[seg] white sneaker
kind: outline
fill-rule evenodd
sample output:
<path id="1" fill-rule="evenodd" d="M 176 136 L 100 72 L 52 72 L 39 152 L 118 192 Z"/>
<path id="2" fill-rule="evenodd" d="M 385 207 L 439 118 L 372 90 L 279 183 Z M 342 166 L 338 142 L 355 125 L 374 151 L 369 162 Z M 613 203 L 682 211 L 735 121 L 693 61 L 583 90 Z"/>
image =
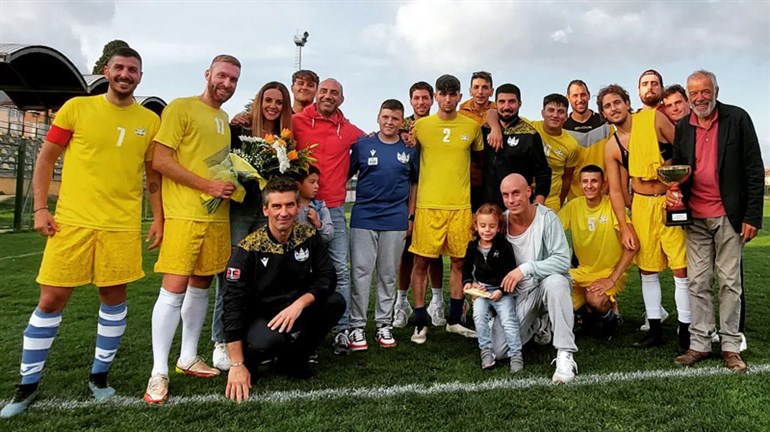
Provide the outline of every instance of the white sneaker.
<path id="1" fill-rule="evenodd" d="M 342 355 L 350 353 L 350 340 L 349 335 L 350 333 L 348 329 L 341 331 L 335 335 L 333 345 L 335 355 Z"/>
<path id="2" fill-rule="evenodd" d="M 427 312 L 431 320 L 432 326 L 443 326 L 447 324 L 445 317 L 444 307 L 443 304 L 431 302 L 427 308 Z"/>
<path id="3" fill-rule="evenodd" d="M 394 308 L 394 312 L 393 327 L 398 328 L 402 328 L 406 327 L 409 318 L 413 312 L 412 308 L 408 302 L 402 303 L 397 303 Z"/>
<path id="4" fill-rule="evenodd" d="M 168 396 L 168 387 L 169 379 L 166 374 L 154 374 L 149 380 L 144 399 L 147 403 L 154 404 L 164 403 Z"/>
<path id="5" fill-rule="evenodd" d="M 577 372 L 577 365 L 573 358 L 572 352 L 558 350 L 556 359 L 553 360 L 551 364 L 556 363 L 556 369 L 551 380 L 555 384 L 566 384 L 573 380 Z"/>
<path id="6" fill-rule="evenodd" d="M 741 339 L 740 347 L 739 348 L 739 352 L 743 352 L 747 350 L 747 340 L 744 333 L 740 333 Z"/>
<path id="7" fill-rule="evenodd" d="M 649 331 L 649 322 L 646 316 L 646 311 L 643 315 L 645 319 L 645 323 L 638 329 L 641 331 Z M 669 317 L 669 313 L 664 309 L 662 305 L 661 306 L 661 323 L 667 321 L 665 320 Z"/>
<path id="8" fill-rule="evenodd" d="M 548 315 L 545 314 L 540 317 L 538 329 L 536 331 L 533 338 L 535 343 L 539 345 L 547 345 L 551 343 L 552 337 L 551 323 Z"/>
<path id="9" fill-rule="evenodd" d="M 359 351 L 365 351 L 368 349 L 368 345 L 366 339 L 364 330 L 361 328 L 355 328 L 350 334 L 349 339 L 350 341 L 349 346 L 350 350 L 354 352 Z"/>
<path id="10" fill-rule="evenodd" d="M 472 330 L 465 327 L 458 323 L 458 324 L 449 325 L 448 323 L 446 326 L 446 332 L 458 334 L 465 337 L 470 338 L 477 338 L 476 332 Z"/>
<path id="11" fill-rule="evenodd" d="M 418 331 L 417 327 L 416 326 L 414 332 L 411 337 L 411 341 L 417 344 L 423 344 L 426 342 L 427 338 L 427 326 L 424 326 L 421 331 Z"/>
<path id="12" fill-rule="evenodd" d="M 220 370 L 224 371 L 228 371 L 230 368 L 230 363 L 229 356 L 227 348 L 227 344 L 223 342 L 214 343 L 215 345 L 212 356 L 212 366 Z"/>
<path id="13" fill-rule="evenodd" d="M 389 326 L 384 326 L 377 329 L 376 339 L 379 345 L 384 348 L 390 348 L 396 346 L 396 341 L 392 333 L 392 328 Z"/>

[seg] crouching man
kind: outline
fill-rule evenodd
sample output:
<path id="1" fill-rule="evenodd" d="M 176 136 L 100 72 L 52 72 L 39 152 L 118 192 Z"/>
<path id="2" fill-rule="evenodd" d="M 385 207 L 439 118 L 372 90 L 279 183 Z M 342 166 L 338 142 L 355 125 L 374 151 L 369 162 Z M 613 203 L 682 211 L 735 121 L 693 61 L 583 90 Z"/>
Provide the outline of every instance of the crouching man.
<path id="1" fill-rule="evenodd" d="M 231 362 L 225 396 L 237 402 L 247 399 L 251 385 L 251 373 L 262 360 L 277 357 L 278 369 L 292 377 L 308 379 L 312 374 L 307 365 L 308 358 L 318 347 L 344 312 L 346 304 L 342 296 L 335 292 L 336 274 L 325 245 L 313 226 L 295 223 L 298 208 L 298 186 L 292 179 L 277 178 L 270 181 L 263 191 L 263 211 L 269 222 L 249 235 L 234 248 L 225 274 L 226 282 L 223 303 L 223 322 L 228 351 Z"/>

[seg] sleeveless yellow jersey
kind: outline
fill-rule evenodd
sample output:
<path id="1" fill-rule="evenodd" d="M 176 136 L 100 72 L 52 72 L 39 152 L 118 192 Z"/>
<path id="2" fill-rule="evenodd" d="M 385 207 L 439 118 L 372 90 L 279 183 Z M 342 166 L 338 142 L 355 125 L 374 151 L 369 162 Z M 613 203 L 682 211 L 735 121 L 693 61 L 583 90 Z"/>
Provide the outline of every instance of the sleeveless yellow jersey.
<path id="1" fill-rule="evenodd" d="M 566 131 L 562 129 L 560 136 L 553 136 L 546 133 L 544 129 L 543 121 L 531 121 L 530 123 L 539 133 L 543 142 L 544 150 L 548 163 L 552 171 L 551 189 L 546 200 L 547 206 L 550 201 L 560 205 L 558 200 L 563 184 L 562 178 L 566 167 L 567 168 L 577 167 L 579 160 L 579 146 L 575 138 Z"/>
<path id="2" fill-rule="evenodd" d="M 605 160 L 605 148 L 609 138 L 604 138 L 589 147 L 579 147 L 579 153 L 578 162 L 575 168 L 573 179 L 567 199 L 570 200 L 583 195 L 582 188 L 580 182 L 580 169 L 588 165 L 595 165 L 601 168 L 605 173 L 605 177 L 606 179 Z"/>
<path id="3" fill-rule="evenodd" d="M 200 101 L 198 96 L 174 99 L 163 111 L 161 125 L 155 141 L 176 151 L 175 158 L 181 166 L 201 177 L 211 180 L 210 168 L 222 162 L 230 151 L 230 133 L 228 116 L 223 110 L 214 108 Z M 162 189 L 165 218 L 199 221 L 209 221 L 224 222 L 229 221 L 229 200 L 223 200 L 216 212 L 210 215 L 202 204 L 201 191 L 193 189 L 169 179 L 164 176 Z"/>
<path id="4" fill-rule="evenodd" d="M 629 176 L 646 180 L 652 180 L 657 179 L 657 170 L 664 162 L 660 154 L 656 128 L 656 122 L 657 110 L 650 109 L 641 111 L 632 115 L 632 127 L 628 145 L 629 157 Z"/>
<path id="5" fill-rule="evenodd" d="M 420 167 L 417 200 L 417 208 L 453 210 L 470 209 L 470 163 L 471 151 L 483 151 L 483 140 L 479 124 L 470 118 L 458 114 L 454 120 L 442 120 L 435 114 L 421 119 L 414 123 L 413 134 L 420 146 Z"/>
<path id="6" fill-rule="evenodd" d="M 156 114 L 136 103 L 126 107 L 119 107 L 107 101 L 105 95 L 75 97 L 66 102 L 57 113 L 46 140 L 66 147 L 63 156 L 62 181 L 55 216 L 56 222 L 79 227 L 112 231 L 139 231 L 141 227 L 141 208 L 143 189 L 144 160 L 151 160 L 152 148 L 151 143 L 158 130 L 160 121 Z"/>
<path id="7" fill-rule="evenodd" d="M 570 230 L 573 244 L 573 249 L 578 259 L 581 268 L 590 273 L 598 273 L 615 267 L 623 252 L 620 237 L 618 221 L 612 209 L 609 197 L 605 195 L 598 206 L 592 209 L 588 207 L 585 196 L 578 197 L 566 203 L 560 212 L 559 216 L 565 231 Z"/>

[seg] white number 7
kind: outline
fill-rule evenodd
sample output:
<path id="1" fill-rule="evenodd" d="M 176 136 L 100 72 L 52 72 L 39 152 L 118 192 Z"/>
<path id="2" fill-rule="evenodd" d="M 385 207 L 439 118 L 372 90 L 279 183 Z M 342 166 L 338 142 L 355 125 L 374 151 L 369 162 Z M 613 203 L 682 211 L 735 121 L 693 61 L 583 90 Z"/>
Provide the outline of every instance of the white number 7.
<path id="1" fill-rule="evenodd" d="M 121 147 L 122 146 L 125 134 L 125 128 L 121 127 L 117 127 L 119 134 L 117 141 L 117 147 Z"/>

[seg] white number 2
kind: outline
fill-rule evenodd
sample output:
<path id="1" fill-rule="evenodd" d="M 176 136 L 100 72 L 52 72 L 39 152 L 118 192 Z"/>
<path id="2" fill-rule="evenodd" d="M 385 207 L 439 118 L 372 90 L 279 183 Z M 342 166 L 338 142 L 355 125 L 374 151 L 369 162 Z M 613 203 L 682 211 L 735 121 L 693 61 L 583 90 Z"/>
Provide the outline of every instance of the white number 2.
<path id="1" fill-rule="evenodd" d="M 442 141 L 445 143 L 449 143 L 450 141 L 450 136 L 451 130 L 448 128 L 444 128 L 443 130 L 444 136 Z"/>
<path id="2" fill-rule="evenodd" d="M 216 125 L 217 133 L 221 134 L 219 135 L 224 135 L 225 127 L 225 123 L 223 119 L 219 118 L 215 118 L 214 120 Z"/>
<path id="3" fill-rule="evenodd" d="M 117 147 L 121 147 L 122 146 L 125 135 L 125 128 L 121 127 L 117 127 L 119 134 L 117 141 Z"/>

